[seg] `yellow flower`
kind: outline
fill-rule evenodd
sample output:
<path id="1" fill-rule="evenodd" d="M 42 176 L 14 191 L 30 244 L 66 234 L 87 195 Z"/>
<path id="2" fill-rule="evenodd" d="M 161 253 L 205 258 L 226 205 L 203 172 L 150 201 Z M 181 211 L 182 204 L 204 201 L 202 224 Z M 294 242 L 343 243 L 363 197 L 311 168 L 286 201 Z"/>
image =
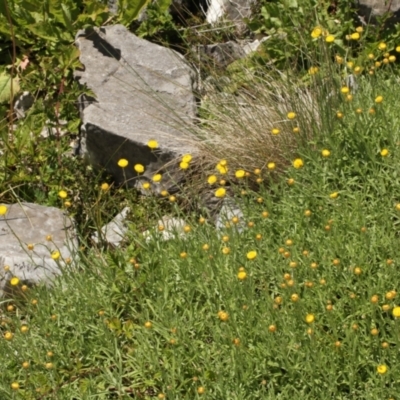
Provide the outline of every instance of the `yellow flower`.
<path id="1" fill-rule="evenodd" d="M 212 176 L 209 176 L 207 180 L 210 185 L 211 185 L 217 182 L 218 178 L 214 175 L 210 175 Z"/>
<path id="2" fill-rule="evenodd" d="M 305 318 L 305 321 L 309 324 L 313 323 L 315 320 L 315 316 L 312 314 L 307 314 Z"/>
<path id="3" fill-rule="evenodd" d="M 343 119 L 343 113 L 339 112 L 336 113 L 337 118 L 341 119 L 342 117 Z"/>
<path id="4" fill-rule="evenodd" d="M 179 165 L 182 170 L 185 170 L 189 168 L 189 163 L 184 161 L 180 162 L 180 165 Z"/>
<path id="5" fill-rule="evenodd" d="M 335 36 L 331 35 L 327 35 L 329 36 L 326 36 L 325 40 L 327 43 L 331 43 L 334 42 L 335 38 Z"/>
<path id="6" fill-rule="evenodd" d="M 189 154 L 185 154 L 182 158 L 182 162 L 189 163 L 190 163 L 191 159 L 192 161 L 192 156 Z"/>
<path id="7" fill-rule="evenodd" d="M 150 189 L 150 185 L 151 186 L 149 182 L 144 182 L 142 185 L 143 189 L 147 190 Z"/>
<path id="8" fill-rule="evenodd" d="M 219 311 L 218 314 L 218 316 L 220 320 L 225 322 L 229 319 L 229 315 L 228 313 L 223 311 Z"/>
<path id="9" fill-rule="evenodd" d="M 141 164 L 135 164 L 134 166 L 134 170 L 139 174 L 143 173 L 145 169 L 143 165 Z"/>
<path id="10" fill-rule="evenodd" d="M 335 59 L 338 64 L 343 64 L 344 59 L 342 59 L 344 58 L 338 55 L 336 55 Z"/>
<path id="11" fill-rule="evenodd" d="M 244 271 L 240 271 L 237 275 L 238 279 L 242 281 L 246 279 L 247 277 L 247 273 Z"/>
<path id="12" fill-rule="evenodd" d="M 161 174 L 157 174 L 152 177 L 153 182 L 160 182 L 162 178 L 162 175 Z"/>
<path id="13" fill-rule="evenodd" d="M 324 148 L 321 153 L 323 157 L 329 157 L 331 153 L 329 150 L 325 149 Z"/>
<path id="14" fill-rule="evenodd" d="M 293 178 L 290 178 L 287 180 L 287 184 L 291 186 L 292 185 L 296 182 L 295 181 Z"/>
<path id="15" fill-rule="evenodd" d="M 315 67 L 310 67 L 308 71 L 308 72 L 310 75 L 314 75 L 318 73 L 319 69 L 318 67 L 314 66 Z"/>
<path id="16" fill-rule="evenodd" d="M 225 246 L 222 250 L 222 252 L 225 256 L 226 255 L 230 254 L 230 248 L 226 247 Z"/>
<path id="17" fill-rule="evenodd" d="M 321 36 L 322 34 L 322 29 L 319 27 L 315 27 L 311 33 L 311 37 L 313 38 L 317 38 Z"/>
<path id="18" fill-rule="evenodd" d="M 250 260 L 254 260 L 257 256 L 257 252 L 253 250 L 253 251 L 248 252 L 247 255 L 247 259 Z"/>
<path id="19" fill-rule="evenodd" d="M 100 190 L 107 191 L 109 188 L 109 184 L 107 183 L 103 183 L 100 188 L 102 189 Z"/>
<path id="20" fill-rule="evenodd" d="M 223 175 L 228 173 L 228 168 L 226 162 L 224 164 L 221 162 L 217 164 L 216 168 L 219 172 L 219 173 Z"/>
<path id="21" fill-rule="evenodd" d="M 273 128 L 271 132 L 273 135 L 278 135 L 280 132 L 281 131 L 277 128 Z"/>
<path id="22" fill-rule="evenodd" d="M 2 216 L 6 214 L 7 212 L 7 206 L 3 205 L 0 205 L 0 216 Z"/>
<path id="23" fill-rule="evenodd" d="M 160 192 L 161 196 L 165 197 L 169 195 L 167 194 L 169 194 L 167 190 L 163 190 L 162 192 L 161 190 L 161 194 Z"/>
<path id="24" fill-rule="evenodd" d="M 358 40 L 360 39 L 360 35 L 359 32 L 356 32 L 352 34 L 351 33 L 350 38 L 353 40 Z"/>
<path id="25" fill-rule="evenodd" d="M 332 199 L 336 199 L 338 197 L 339 193 L 338 192 L 334 192 L 332 193 L 328 196 Z"/>
<path id="26" fill-rule="evenodd" d="M 10 283 L 12 286 L 16 286 L 18 285 L 20 281 L 18 277 L 13 277 L 12 279 L 11 277 Z"/>
<path id="27" fill-rule="evenodd" d="M 354 65 L 354 62 L 350 61 L 347 62 L 347 67 L 350 69 L 352 69 Z"/>
<path id="28" fill-rule="evenodd" d="M 381 103 L 383 100 L 383 96 L 378 96 L 375 98 L 375 102 L 377 103 Z"/>
<path id="29" fill-rule="evenodd" d="M 382 375 L 386 373 L 388 369 L 386 365 L 382 364 L 380 365 L 378 365 L 377 368 L 377 372 Z"/>
<path id="30" fill-rule="evenodd" d="M 60 252 L 58 251 L 53 251 L 51 255 L 51 258 L 54 260 L 58 260 L 60 257 Z"/>
<path id="31" fill-rule="evenodd" d="M 224 188 L 218 188 L 215 192 L 215 197 L 221 198 L 225 197 L 226 193 L 226 189 Z"/>
<path id="32" fill-rule="evenodd" d="M 68 198 L 67 197 L 68 195 L 66 191 L 62 190 L 60 192 L 59 190 L 58 196 L 62 199 Z"/>
<path id="33" fill-rule="evenodd" d="M 154 149 L 158 148 L 158 142 L 155 140 L 149 140 L 149 142 L 147 144 L 148 147 L 153 150 Z"/>
<path id="34" fill-rule="evenodd" d="M 235 173 L 236 178 L 240 179 L 244 177 L 245 177 L 245 171 L 243 170 L 237 170 Z"/>
<path id="35" fill-rule="evenodd" d="M 397 50 L 395 51 L 400 53 L 400 46 L 397 46 L 395 50 Z"/>
<path id="36" fill-rule="evenodd" d="M 364 27 L 360 26 L 356 28 L 356 32 L 361 33 L 363 32 L 363 28 Z"/>
<path id="37" fill-rule="evenodd" d="M 9 341 L 13 339 L 13 335 L 14 336 L 12 332 L 6 331 L 3 336 L 5 340 Z"/>
<path id="38" fill-rule="evenodd" d="M 120 159 L 118 162 L 118 166 L 122 168 L 124 168 L 128 166 L 128 160 L 124 159 Z"/>
<path id="39" fill-rule="evenodd" d="M 400 318 L 400 308 L 399 306 L 395 306 L 397 307 L 394 307 L 392 311 L 392 315 L 396 318 Z"/>
<path id="40" fill-rule="evenodd" d="M 293 129 L 293 133 L 299 133 L 300 132 L 300 128 L 298 127 L 294 127 Z"/>
<path id="41" fill-rule="evenodd" d="M 18 390 L 19 388 L 19 383 L 17 382 L 12 382 L 11 384 L 11 388 L 14 390 Z"/>
<path id="42" fill-rule="evenodd" d="M 273 162 L 271 162 L 267 164 L 267 168 L 270 170 L 274 170 L 276 168 L 276 164 Z"/>
<path id="43" fill-rule="evenodd" d="M 379 50 L 384 51 L 387 47 L 387 45 L 383 42 L 381 42 L 378 46 Z"/>
<path id="44" fill-rule="evenodd" d="M 150 321 L 146 321 L 144 325 L 145 328 L 147 329 L 151 329 L 152 327 L 152 323 Z"/>
<path id="45" fill-rule="evenodd" d="M 298 158 L 294 160 L 293 163 L 294 168 L 299 169 L 303 167 L 304 165 L 304 163 L 302 159 Z"/>
<path id="46" fill-rule="evenodd" d="M 296 113 L 292 112 L 290 112 L 287 114 L 287 118 L 292 120 L 293 119 L 297 118 L 296 117 Z"/>
<path id="47" fill-rule="evenodd" d="M 345 86 L 346 87 L 342 87 L 341 89 L 341 93 L 345 94 L 349 93 L 349 88 Z"/>
<path id="48" fill-rule="evenodd" d="M 386 157 L 389 153 L 388 149 L 382 149 L 380 153 L 382 157 Z"/>

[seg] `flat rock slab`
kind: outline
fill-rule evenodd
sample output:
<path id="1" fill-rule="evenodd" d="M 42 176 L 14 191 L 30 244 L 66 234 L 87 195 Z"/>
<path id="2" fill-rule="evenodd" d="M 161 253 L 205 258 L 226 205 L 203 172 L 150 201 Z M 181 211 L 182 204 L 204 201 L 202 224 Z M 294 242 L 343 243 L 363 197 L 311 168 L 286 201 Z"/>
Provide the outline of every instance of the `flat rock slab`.
<path id="1" fill-rule="evenodd" d="M 183 175 L 178 168 L 180 160 L 173 161 L 182 155 L 196 153 L 196 140 L 188 128 L 193 122 L 196 115 L 196 103 L 193 91 L 195 75 L 182 56 L 174 51 L 144 40 L 131 33 L 122 25 L 116 25 L 77 32 L 76 43 L 80 51 L 80 60 L 84 66 L 84 71 L 76 71 L 75 75 L 81 84 L 85 84 L 95 93 L 95 99 L 83 94 L 80 99 L 80 105 L 82 122 L 81 131 L 80 152 L 92 165 L 106 168 L 119 182 L 127 181 L 129 186 L 142 187 L 143 180 L 150 182 L 154 191 L 159 192 L 165 189 L 171 191 Z M 153 184 L 150 178 L 160 170 L 164 175 L 161 183 Z M 138 176 L 132 167 L 136 164 L 142 164 L 145 168 L 145 174 Z M 119 168 L 117 163 L 122 157 L 130 162 L 126 169 Z M 152 150 L 146 144 L 152 139 L 158 142 L 159 148 Z"/>
<path id="2" fill-rule="evenodd" d="M 5 216 L 0 216 L 0 296 L 11 292 L 10 281 L 11 277 L 18 277 L 23 284 L 32 285 L 43 283 L 50 283 L 54 276 L 60 275 L 65 264 L 73 260 L 77 245 L 76 234 L 72 220 L 66 216 L 63 211 L 53 207 L 47 207 L 29 203 L 7 205 L 8 210 Z M 59 251 L 60 257 L 56 262 L 51 256 L 55 251 Z M 28 250 L 28 245 L 34 245 L 33 250 Z"/>

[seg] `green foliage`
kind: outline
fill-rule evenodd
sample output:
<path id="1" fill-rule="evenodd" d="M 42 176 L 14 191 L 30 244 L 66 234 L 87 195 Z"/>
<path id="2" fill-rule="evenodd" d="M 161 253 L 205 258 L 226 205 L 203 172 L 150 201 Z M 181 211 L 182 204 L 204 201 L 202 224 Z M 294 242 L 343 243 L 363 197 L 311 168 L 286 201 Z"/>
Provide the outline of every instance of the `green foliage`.
<path id="1" fill-rule="evenodd" d="M 261 1 L 259 12 L 248 23 L 249 28 L 256 34 L 262 33 L 270 36 L 263 46 L 260 55 L 264 61 L 273 61 L 279 69 L 287 65 L 302 69 L 310 67 L 311 59 L 319 59 L 324 51 L 317 39 L 310 36 L 314 27 L 321 27 L 323 39 L 329 34 L 333 35 L 335 39 L 331 46 L 335 53 L 360 65 L 364 63 L 369 53 L 373 52 L 380 42 L 386 42 L 388 52 L 393 51 L 397 45 L 400 31 L 398 25 L 394 26 L 389 23 L 390 13 L 380 17 L 376 23 L 363 26 L 354 16 L 356 12 L 355 5 L 346 0 L 340 0 L 333 3 L 326 0 L 322 1 L 310 0 L 303 1 L 291 0 Z M 354 40 L 349 36 L 355 32 L 356 28 L 362 29 L 359 40 Z"/>
<path id="2" fill-rule="evenodd" d="M 0 103 L 2 103 L 9 102 L 11 97 L 11 93 L 14 95 L 18 93 L 20 88 L 19 86 L 18 79 L 12 79 L 10 75 L 4 72 L 0 72 Z"/>

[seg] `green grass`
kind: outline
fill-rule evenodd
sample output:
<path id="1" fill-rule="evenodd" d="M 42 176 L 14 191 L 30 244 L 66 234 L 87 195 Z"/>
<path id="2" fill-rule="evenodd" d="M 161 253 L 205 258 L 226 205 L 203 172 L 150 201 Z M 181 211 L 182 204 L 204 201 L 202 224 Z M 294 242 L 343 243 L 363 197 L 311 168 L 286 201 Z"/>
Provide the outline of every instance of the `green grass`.
<path id="1" fill-rule="evenodd" d="M 73 201 L 71 209 L 76 216 L 86 210 L 80 226 L 86 238 L 124 204 L 131 205 L 140 221 L 133 224 L 124 246 L 115 250 L 92 247 L 90 242 L 81 252 L 79 261 L 49 288 L 39 287 L 29 289 L 13 299 L 1 300 L 0 353 L 1 362 L 0 399 L 102 399 L 124 398 L 211 399 L 308 399 L 367 400 L 396 399 L 400 390 L 399 367 L 400 322 L 391 314 L 398 301 L 400 250 L 399 245 L 400 187 L 400 120 L 398 112 L 397 69 L 386 66 L 373 75 L 366 74 L 358 78 L 358 90 L 349 102 L 340 91 L 341 78 L 333 64 L 327 61 L 325 80 L 315 75 L 312 110 L 296 104 L 296 96 L 286 102 L 297 114 L 295 121 L 281 121 L 282 134 L 271 138 L 270 130 L 263 131 L 254 143 L 265 135 L 267 143 L 285 143 L 284 136 L 297 135 L 288 148 L 276 153 L 253 146 L 234 154 L 232 142 L 225 157 L 229 168 L 229 176 L 224 176 L 241 205 L 245 221 L 228 221 L 224 231 L 217 232 L 211 220 L 201 221 L 196 213 L 189 214 L 176 203 L 153 199 L 140 203 L 133 191 L 115 187 L 104 193 L 98 186 L 109 178 L 95 173 L 76 160 L 67 158 L 61 162 L 64 182 L 51 178 L 49 204 L 62 204 L 56 193 L 64 187 Z M 161 227 L 155 227 L 152 240 L 146 243 L 140 231 L 167 211 L 186 219 L 188 232 L 165 243 L 159 239 Z M 51 171 L 56 171 L 59 152 L 43 145 L 43 155 L 48 152 Z M 240 166 L 240 156 L 250 176 L 242 180 L 234 179 L 234 172 Z M 262 182 L 255 186 L 256 176 L 248 165 L 261 169 Z M 89 177 L 94 179 L 85 196 L 79 190 Z M 223 156 L 223 141 L 216 140 L 215 154 Z M 26 188 L 34 199 L 36 184 L 27 183 Z M 303 168 L 294 168 L 292 164 L 297 157 L 303 161 Z M 292 125 L 299 123 L 300 133 L 292 134 Z M 80 171 L 77 182 L 67 172 Z M 385 365 L 387 373 L 379 374 L 376 367 Z M 271 162 L 277 163 L 275 170 L 264 167 Z M 257 253 L 252 261 L 247 256 L 251 250 Z M 247 226 L 240 234 L 236 223 Z M 26 333 L 20 331 L 24 323 L 30 328 Z M 188 192 L 184 191 L 176 197 L 184 199 Z M 329 150 L 329 157 L 322 156 L 322 150 Z M 383 102 L 376 103 L 377 96 L 383 96 Z M 314 322 L 305 321 L 312 313 Z"/>

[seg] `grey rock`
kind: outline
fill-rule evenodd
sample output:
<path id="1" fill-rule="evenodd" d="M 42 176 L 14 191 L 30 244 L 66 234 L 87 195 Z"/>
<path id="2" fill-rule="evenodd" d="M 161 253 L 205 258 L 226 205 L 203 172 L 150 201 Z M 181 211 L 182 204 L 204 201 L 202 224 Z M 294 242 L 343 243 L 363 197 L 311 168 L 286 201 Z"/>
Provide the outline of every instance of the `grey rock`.
<path id="1" fill-rule="evenodd" d="M 237 22 L 242 20 L 251 16 L 251 11 L 252 7 L 255 2 L 254 0 L 210 0 L 209 5 L 206 16 L 207 23 L 214 24 L 217 22 L 223 17 L 231 21 Z"/>
<path id="2" fill-rule="evenodd" d="M 80 99 L 80 106 L 82 122 L 80 144 L 80 152 L 92 165 L 103 167 L 119 181 L 141 189 L 142 181 L 151 181 L 152 176 L 157 172 L 163 173 L 163 182 L 152 186 L 155 193 L 165 189 L 172 192 L 184 174 L 178 169 L 179 162 L 173 161 L 183 154 L 195 154 L 197 150 L 195 136 L 191 134 L 189 127 L 196 115 L 196 103 L 193 91 L 195 75 L 182 56 L 171 50 L 138 38 L 121 25 L 116 25 L 78 32 L 76 42 L 80 52 L 80 60 L 84 66 L 84 71 L 76 71 L 75 75 L 81 84 L 85 84 L 94 92 L 96 99 L 83 95 Z M 147 170 L 140 178 L 132 168 L 137 163 L 144 165 Z M 153 151 L 146 146 L 150 139 L 156 139 L 160 147 Z M 116 163 L 122 158 L 129 160 L 129 167 L 122 170 Z"/>
<path id="3" fill-rule="evenodd" d="M 17 96 L 17 98 L 14 105 L 14 111 L 18 120 L 19 119 L 25 118 L 26 114 L 26 113 L 32 106 L 34 102 L 34 98 L 28 91 L 24 91 L 24 92 Z"/>
<path id="4" fill-rule="evenodd" d="M 218 231 L 222 231 L 225 227 L 228 222 L 232 225 L 232 217 L 239 217 L 239 223 L 235 225 L 237 228 L 238 232 L 242 232 L 245 228 L 244 215 L 238 203 L 234 198 L 226 197 L 223 202 L 218 214 L 216 218 L 216 227 Z"/>
<path id="5" fill-rule="evenodd" d="M 170 216 L 163 216 L 157 223 L 156 227 L 142 233 L 146 241 L 147 242 L 151 241 L 153 237 L 165 241 L 172 239 L 176 237 L 183 237 L 185 233 L 184 232 L 183 227 L 188 224 L 183 220 L 179 218 L 175 218 Z M 161 232 L 158 228 L 162 225 L 163 229 Z"/>
<path id="6" fill-rule="evenodd" d="M 236 60 L 243 58 L 246 54 L 242 47 L 238 43 L 231 41 L 227 41 L 229 42 L 209 45 L 203 45 L 198 47 L 201 54 L 208 58 L 212 58 L 215 62 L 217 64 L 222 67 L 225 67 Z"/>
<path id="7" fill-rule="evenodd" d="M 394 24 L 400 21 L 400 0 L 355 0 L 355 3 L 360 20 L 364 23 L 377 23 L 377 18 L 389 12 L 393 13 L 392 17 L 387 21 L 389 25 Z"/>
<path id="8" fill-rule="evenodd" d="M 7 205 L 8 210 L 5 216 L 0 216 L 0 297 L 11 292 L 10 279 L 15 276 L 24 284 L 33 285 L 41 283 L 50 284 L 55 276 L 61 275 L 63 267 L 70 262 L 76 261 L 77 241 L 73 220 L 68 217 L 63 211 L 53 207 L 47 207 L 29 203 Z M 60 257 L 56 262 L 51 256 L 54 251 L 59 251 Z M 27 244 L 34 244 L 33 250 L 28 249 Z M 47 235 L 51 235 L 51 240 L 46 240 Z"/>
<path id="9" fill-rule="evenodd" d="M 113 218 L 114 219 L 101 228 L 101 239 L 105 241 L 110 245 L 114 247 L 118 247 L 124 239 L 128 229 L 126 222 L 126 218 L 130 211 L 130 207 L 125 207 L 122 211 Z M 92 236 L 92 240 L 96 243 L 100 243 L 98 231 Z"/>

